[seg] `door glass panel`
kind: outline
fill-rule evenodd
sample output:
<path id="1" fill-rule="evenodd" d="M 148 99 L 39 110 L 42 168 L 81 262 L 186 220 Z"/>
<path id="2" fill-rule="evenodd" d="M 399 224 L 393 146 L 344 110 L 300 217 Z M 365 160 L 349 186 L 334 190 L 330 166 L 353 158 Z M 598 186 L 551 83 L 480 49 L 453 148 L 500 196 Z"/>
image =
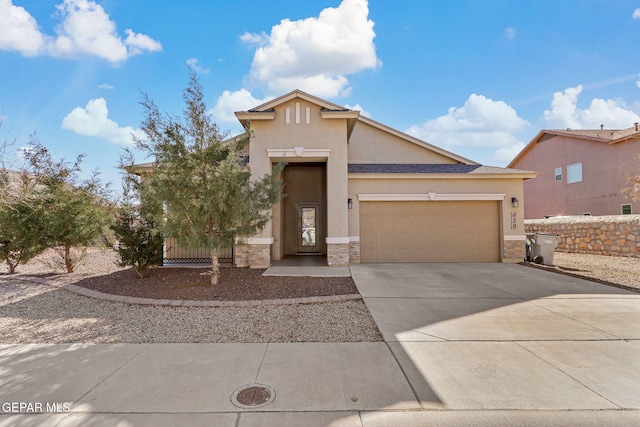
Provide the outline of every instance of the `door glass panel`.
<path id="1" fill-rule="evenodd" d="M 302 219 L 301 217 L 302 227 L 302 247 L 311 247 L 316 246 L 316 207 L 303 207 L 301 210 Z"/>

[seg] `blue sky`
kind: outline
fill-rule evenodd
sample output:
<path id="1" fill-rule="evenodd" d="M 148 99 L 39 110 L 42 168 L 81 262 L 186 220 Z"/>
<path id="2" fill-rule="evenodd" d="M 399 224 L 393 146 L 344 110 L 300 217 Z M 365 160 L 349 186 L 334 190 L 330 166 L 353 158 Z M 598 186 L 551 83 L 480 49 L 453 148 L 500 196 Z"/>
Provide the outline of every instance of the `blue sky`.
<path id="1" fill-rule="evenodd" d="M 358 109 L 370 118 L 486 165 L 504 166 L 543 128 L 627 128 L 640 119 L 640 57 L 636 46 L 640 36 L 640 0 L 498 1 L 331 0 L 222 2 L 218 1 L 160 2 L 149 0 L 75 0 L 41 1 L 0 0 L 0 92 L 1 136 L 17 140 L 17 147 L 25 146 L 32 131 L 59 158 L 73 159 L 78 153 L 86 153 L 85 170 L 100 169 L 105 179 L 119 185 L 116 163 L 122 148 L 130 143 L 129 134 L 138 132 L 141 120 L 140 90 L 147 92 L 163 111 L 179 114 L 182 109 L 181 92 L 187 82 L 187 67 L 198 69 L 210 111 L 219 127 L 235 133 L 240 129 L 232 111 L 244 110 L 297 88 L 333 102 Z"/>

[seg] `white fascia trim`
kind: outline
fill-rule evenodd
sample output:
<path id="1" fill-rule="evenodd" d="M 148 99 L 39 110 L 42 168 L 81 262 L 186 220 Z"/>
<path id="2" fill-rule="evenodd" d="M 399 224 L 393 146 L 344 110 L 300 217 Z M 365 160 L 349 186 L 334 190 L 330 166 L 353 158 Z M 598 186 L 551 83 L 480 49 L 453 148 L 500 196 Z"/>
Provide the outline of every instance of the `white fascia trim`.
<path id="1" fill-rule="evenodd" d="M 360 242 L 360 236 L 349 236 L 349 241 L 352 242 Z"/>
<path id="2" fill-rule="evenodd" d="M 299 157 L 305 157 L 328 158 L 332 149 L 325 148 L 327 149 L 296 147 L 292 148 L 280 149 L 267 149 L 267 153 L 269 158 L 276 158 Z"/>
<path id="3" fill-rule="evenodd" d="M 273 237 L 269 238 L 259 238 L 255 237 L 249 238 L 239 238 L 239 237 L 235 239 L 235 243 L 238 244 L 261 245 L 259 244 L 273 244 L 274 241 Z"/>
<path id="4" fill-rule="evenodd" d="M 504 241 L 525 241 L 526 239 L 526 235 L 505 235 L 504 237 Z"/>
<path id="5" fill-rule="evenodd" d="M 453 194 L 429 192 L 430 193 L 406 194 L 358 194 L 358 200 L 361 201 L 500 201 L 504 200 L 506 194 Z"/>
<path id="6" fill-rule="evenodd" d="M 326 243 L 329 244 L 347 244 L 351 241 L 349 237 L 326 237 Z"/>

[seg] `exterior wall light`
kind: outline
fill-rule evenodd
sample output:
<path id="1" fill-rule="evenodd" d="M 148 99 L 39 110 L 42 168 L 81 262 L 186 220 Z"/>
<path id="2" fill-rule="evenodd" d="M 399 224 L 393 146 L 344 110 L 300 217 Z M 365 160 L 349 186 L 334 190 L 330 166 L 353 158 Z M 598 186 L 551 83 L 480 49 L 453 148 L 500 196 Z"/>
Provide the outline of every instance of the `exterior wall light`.
<path id="1" fill-rule="evenodd" d="M 511 200 L 512 205 L 515 209 L 516 208 L 519 206 L 519 202 L 517 198 L 516 197 L 512 197 Z"/>
<path id="2" fill-rule="evenodd" d="M 351 198 L 348 198 L 348 209 L 352 209 L 353 205 L 353 202 Z"/>

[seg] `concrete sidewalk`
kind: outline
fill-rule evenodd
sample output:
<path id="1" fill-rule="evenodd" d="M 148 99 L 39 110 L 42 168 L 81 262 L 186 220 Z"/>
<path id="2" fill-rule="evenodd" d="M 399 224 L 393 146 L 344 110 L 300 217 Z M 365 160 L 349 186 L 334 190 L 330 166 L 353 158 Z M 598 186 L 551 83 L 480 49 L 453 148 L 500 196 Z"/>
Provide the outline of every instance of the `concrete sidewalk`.
<path id="1" fill-rule="evenodd" d="M 352 265 L 351 273 L 386 341 L 382 343 L 116 344 L 0 345 L 0 426 L 139 426 L 201 425 L 206 426 L 371 426 L 480 425 L 585 425 L 640 425 L 640 294 L 526 267 L 500 264 L 462 265 L 417 264 L 413 265 Z M 253 409 L 237 406 L 231 399 L 241 387 L 254 384 L 266 385 L 275 393 L 270 402 Z M 38 409 L 39 403 L 45 413 L 28 413 Z"/>
<path id="2" fill-rule="evenodd" d="M 425 348 L 418 342 L 403 348 L 397 342 L 389 348 L 385 343 L 301 344 L 127 344 L 97 345 L 16 345 L 0 347 L 2 404 L 5 412 L 12 412 L 7 403 L 30 403 L 35 410 L 38 403 L 60 413 L 31 414 L 26 407 L 21 414 L 0 414 L 0 426 L 32 425 L 86 426 L 140 425 L 157 426 L 194 425 L 236 426 L 313 426 L 458 425 L 471 423 L 475 425 L 632 425 L 640 420 L 638 395 L 606 389 L 610 368 L 589 384 L 577 380 L 580 368 L 565 364 L 555 367 L 543 362 L 536 354 L 554 360 L 579 358 L 592 364 L 602 363 L 602 359 L 591 360 L 595 352 L 583 353 L 581 347 L 574 347 L 570 354 L 554 353 L 554 346 L 529 344 L 523 348 L 519 344 L 455 343 Z M 253 410 L 242 409 L 232 403 L 231 396 L 241 385 L 268 384 L 277 394 L 271 403 Z M 626 348 L 619 344 L 620 362 L 628 365 L 627 392 L 637 386 L 637 370 L 632 366 L 640 348 L 635 344 Z M 436 364 L 421 373 L 427 360 Z M 399 354 L 407 355 L 397 361 L 394 356 Z M 528 373 L 517 374 L 526 366 Z M 414 363 L 416 368 L 402 371 Z"/>

